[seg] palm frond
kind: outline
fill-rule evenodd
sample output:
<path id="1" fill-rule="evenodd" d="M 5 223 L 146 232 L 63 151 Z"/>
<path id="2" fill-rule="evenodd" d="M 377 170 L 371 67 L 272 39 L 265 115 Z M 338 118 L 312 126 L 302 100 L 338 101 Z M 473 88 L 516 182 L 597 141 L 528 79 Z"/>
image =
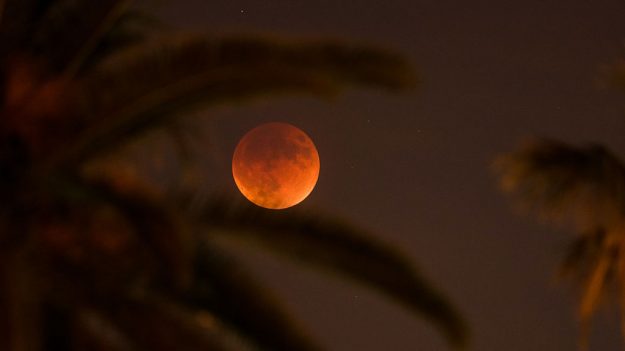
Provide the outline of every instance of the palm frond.
<path id="1" fill-rule="evenodd" d="M 279 93 L 304 93 L 329 97 L 351 86 L 377 87 L 393 91 L 411 88 L 416 79 L 406 60 L 389 52 L 328 41 L 291 42 L 255 37 L 208 38 L 199 36 L 153 36 L 131 26 L 133 14 L 124 10 L 129 0 L 0 0 L 0 62 L 3 66 L 1 91 L 6 100 L 0 111 L 0 177 L 5 181 L 0 187 L 7 200 L 0 206 L 0 225 L 9 228 L 12 246 L 0 249 L 0 348 L 21 351 L 43 349 L 91 349 L 117 351 L 152 350 L 230 350 L 232 329 L 261 348 L 280 351 L 321 349 L 291 319 L 276 300 L 227 253 L 212 245 L 211 238 L 202 234 L 200 244 L 164 194 L 152 195 L 136 184 L 125 188 L 107 178 L 100 183 L 89 178 L 85 162 L 149 130 L 170 125 L 177 114 L 188 109 Z M 335 221 L 321 221 L 291 212 L 287 217 L 253 208 L 216 205 L 201 212 L 203 225 L 218 232 L 225 228 L 286 255 L 344 275 L 377 289 L 430 320 L 456 346 L 466 343 L 466 327 L 451 305 L 412 268 L 409 262 L 385 245 L 365 238 L 360 231 Z M 32 243 L 33 257 L 6 258 Z"/>
<path id="2" fill-rule="evenodd" d="M 11 276 L 7 263 L 8 263 L 4 254 L 0 252 L 0 348 L 8 350 L 10 348 L 11 336 L 11 324 L 10 311 L 12 306 L 10 302 L 11 294 L 9 290 L 12 284 L 8 280 Z"/>
<path id="3" fill-rule="evenodd" d="M 450 303 L 419 274 L 406 259 L 393 249 L 366 236 L 360 230 L 347 226 L 336 220 L 321 220 L 292 212 L 287 214 L 272 212 L 250 205 L 236 205 L 223 201 L 218 201 L 198 212 L 197 217 L 215 235 L 225 229 L 228 236 L 253 241 L 277 253 L 303 263 L 307 263 L 347 277 L 380 291 L 433 323 L 453 345 L 462 346 L 467 342 L 467 330 L 464 323 Z"/>
<path id="4" fill-rule="evenodd" d="M 320 349 L 308 334 L 303 331 L 274 296 L 250 275 L 246 271 L 242 266 L 224 252 L 216 249 L 207 241 L 198 243 L 194 284 L 183 299 L 188 304 L 197 308 L 210 311 L 218 318 L 242 335 L 264 350 L 287 351 L 292 350 L 311 351 Z"/>
<path id="5" fill-rule="evenodd" d="M 82 308 L 75 313 L 72 339 L 74 350 L 81 350 L 116 351 L 136 351 L 136 348 L 132 341 L 113 321 L 107 319 L 103 314 L 92 308 Z M 56 347 L 63 342 L 51 342 L 49 349 Z"/>
<path id="6" fill-rule="evenodd" d="M 613 262 L 611 262 L 612 258 L 606 255 L 602 255 L 598 259 L 584 285 L 584 291 L 580 301 L 579 312 L 581 327 L 580 343 L 582 347 L 586 347 L 590 328 L 590 320 L 596 311 L 598 305 L 602 297 L 608 276 L 609 270 Z"/>
<path id="7" fill-rule="evenodd" d="M 106 305 L 101 306 L 100 315 L 118 326 L 124 334 L 138 350 L 168 351 L 173 350 L 206 351 L 204 350 L 228 351 L 233 349 L 223 337 L 223 331 L 213 323 L 203 323 L 202 314 L 189 310 L 173 301 L 151 294 L 114 302 L 109 300 Z"/>
<path id="8" fill-rule="evenodd" d="M 138 194 L 129 194 L 101 184 L 74 182 L 74 189 L 67 189 L 57 183 L 52 187 L 67 197 L 87 197 L 97 202 L 111 203 L 130 221 L 136 233 L 138 241 L 148 246 L 149 251 L 154 253 L 158 265 L 155 271 L 165 276 L 167 284 L 163 284 L 162 279 L 144 278 L 152 288 L 169 294 L 191 310 L 200 310 L 213 313 L 215 318 L 225 322 L 236 331 L 267 350 L 318 350 L 311 338 L 298 328 L 276 300 L 238 265 L 224 254 L 213 249 L 205 242 L 199 242 L 181 232 L 179 226 L 172 224 L 172 213 Z M 92 286 L 96 284 L 78 276 L 72 276 L 71 281 L 85 281 Z M 113 286 L 121 286 L 118 278 Z M 89 271 L 96 271 L 91 266 Z M 95 295 L 102 294 L 96 290 Z M 187 250 L 193 246 L 195 250 Z"/>
<path id="9" fill-rule="evenodd" d="M 4 0 L 2 8 L 2 17 L 0 23 L 0 58 L 5 59 L 9 55 L 18 53 L 27 50 L 32 42 L 31 39 L 36 29 L 36 25 L 40 19 L 54 1 L 55 0 Z"/>
<path id="10" fill-rule="evenodd" d="M 574 238 L 566 248 L 564 254 L 564 258 L 560 267 L 560 276 L 567 278 L 572 278 L 579 281 L 583 280 L 589 273 L 587 268 L 593 266 L 602 253 L 605 246 L 606 234 L 605 229 L 598 229 L 594 231 L 583 233 Z"/>
<path id="11" fill-rule="evenodd" d="M 29 263 L 32 258 L 32 251 L 27 246 L 23 246 L 22 248 L 14 253 L 8 262 L 11 268 L 6 267 L 8 274 L 4 277 L 12 284 L 6 284 L 7 309 L 9 334 L 8 343 L 9 347 L 7 349 L 20 351 L 35 350 L 41 347 L 42 339 L 42 333 L 39 327 L 40 320 L 37 312 L 42 302 L 42 294 L 35 271 Z"/>
<path id="12" fill-rule="evenodd" d="M 2 26 L 2 22 L 4 17 L 4 12 L 6 4 L 6 0 L 0 0 L 0 27 Z"/>
<path id="13" fill-rule="evenodd" d="M 141 243 L 145 245 L 153 260 L 159 283 L 181 289 L 190 283 L 190 274 L 192 266 L 192 239 L 189 230 L 176 214 L 160 202 L 144 194 L 123 192 L 107 184 L 89 181 L 80 181 L 75 180 L 72 184 L 82 193 L 94 198 L 99 202 L 109 203 L 116 207 L 129 222 Z"/>
<path id="14" fill-rule="evenodd" d="M 617 300 L 619 305 L 620 315 L 620 319 L 621 337 L 623 338 L 623 342 L 625 342 L 625 279 L 618 279 L 618 285 Z M 625 259 L 621 257 L 618 261 L 616 271 L 616 275 L 620 277 L 625 277 Z M 621 252 L 625 251 L 625 244 L 621 244 L 620 248 Z"/>
<path id="15" fill-rule="evenodd" d="M 537 210 L 545 219 L 559 222 L 564 221 L 573 221 L 579 233 L 566 250 L 561 269 L 562 274 L 574 277 L 582 289 L 579 305 L 580 333 L 580 349 L 587 349 L 590 330 L 590 321 L 601 301 L 605 298 L 608 287 L 616 287 L 623 295 L 621 268 L 625 263 L 625 258 L 623 254 L 625 215 L 625 167 L 617 157 L 600 145 L 577 147 L 553 140 L 536 140 L 518 151 L 503 156 L 495 162 L 495 166 L 500 176 L 502 190 L 517 196 L 524 207 Z"/>
<path id="16" fill-rule="evenodd" d="M 85 73 L 91 71 L 96 66 L 107 59 L 113 54 L 147 40 L 154 35 L 166 28 L 166 25 L 155 17 L 137 10 L 126 10 L 114 20 L 109 29 L 101 38 L 92 52 L 85 60 L 81 67 L 81 72 Z"/>
<path id="17" fill-rule="evenodd" d="M 33 39 L 32 48 L 34 55 L 41 57 L 46 57 L 46 63 L 51 71 L 72 75 L 76 73 L 84 61 L 94 49 L 98 43 L 122 12 L 129 0 L 102 0 L 89 2 L 80 0 L 57 0 L 48 10 L 42 20 L 38 22 L 38 27 Z"/>
<path id="18" fill-rule="evenodd" d="M 49 303 L 43 303 L 39 312 L 42 326 L 38 327 L 42 330 L 41 344 L 39 348 L 45 350 L 49 350 L 60 349 L 69 351 L 74 350 L 73 343 L 73 319 L 67 308 Z"/>
<path id="19" fill-rule="evenodd" d="M 596 145 L 585 147 L 577 147 L 553 140 L 536 140 L 518 151 L 503 156 L 496 161 L 495 166 L 500 176 L 501 186 L 504 191 L 516 195 L 524 207 L 537 210 L 544 218 L 555 221 L 574 220 L 582 232 L 605 228 L 621 227 L 625 221 L 625 168 L 618 158 L 602 146 Z"/>
<path id="20" fill-rule="evenodd" d="M 414 83 L 414 75 L 405 61 L 396 55 L 364 47 L 351 47 L 331 42 L 291 43 L 259 38 L 231 38 L 210 40 L 203 37 L 175 36 L 133 47 L 102 63 L 97 71 L 84 79 L 80 89 L 81 95 L 75 99 L 81 103 L 76 114 L 88 118 L 90 126 L 70 146 L 69 157 L 81 159 L 96 152 L 109 149 L 146 130 L 160 126 L 177 113 L 198 106 L 275 93 L 305 92 L 320 95 L 333 94 L 349 85 L 375 86 L 395 90 L 407 88 Z"/>

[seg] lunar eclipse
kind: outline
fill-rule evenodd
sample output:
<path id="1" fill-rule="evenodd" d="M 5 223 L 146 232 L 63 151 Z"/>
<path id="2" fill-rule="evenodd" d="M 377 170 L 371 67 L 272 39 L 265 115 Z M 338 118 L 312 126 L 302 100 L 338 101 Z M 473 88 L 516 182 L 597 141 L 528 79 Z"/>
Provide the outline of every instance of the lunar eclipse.
<path id="1" fill-rule="evenodd" d="M 270 209 L 283 209 L 294 206 L 304 200 L 313 190 L 318 179 L 320 166 L 320 159 L 316 148 L 310 137 L 301 130 L 294 126 L 286 123 L 273 122 L 261 125 L 249 131 L 240 141 L 235 150 L 232 163 L 232 170 L 235 183 L 242 194 L 250 201 L 259 206 Z"/>

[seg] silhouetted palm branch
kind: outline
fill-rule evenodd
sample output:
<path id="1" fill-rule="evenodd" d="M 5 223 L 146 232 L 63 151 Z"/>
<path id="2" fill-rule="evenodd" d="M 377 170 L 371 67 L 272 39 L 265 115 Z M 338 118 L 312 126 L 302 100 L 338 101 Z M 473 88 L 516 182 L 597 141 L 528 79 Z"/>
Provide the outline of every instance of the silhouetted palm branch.
<path id="1" fill-rule="evenodd" d="M 251 237 L 281 252 L 297 251 L 304 260 L 353 278 L 387 294 L 433 322 L 454 345 L 463 345 L 467 330 L 451 306 L 395 251 L 344 225 L 293 215 L 278 217 L 257 209 L 232 208 L 226 204 L 204 206 L 202 221 L 181 211 L 174 198 L 147 192 L 137 184 L 125 188 L 117 186 L 115 178 L 92 177 L 85 167 L 154 128 L 166 128 L 186 110 L 252 97 L 293 92 L 329 96 L 349 86 L 369 86 L 399 91 L 411 86 L 416 79 L 408 64 L 399 56 L 378 50 L 326 41 L 305 43 L 255 37 L 210 38 L 197 35 L 153 35 L 144 28 L 130 28 L 136 16 L 126 10 L 127 0 L 82 1 L 78 0 L 0 0 L 0 94 L 0 192 L 4 201 L 0 205 L 0 349 L 21 351 L 47 349 L 146 350 L 229 350 L 238 348 L 229 335 L 237 334 L 259 348 L 271 350 L 314 350 L 321 349 L 291 319 L 277 300 L 233 258 L 210 243 L 214 227 Z"/>
<path id="2" fill-rule="evenodd" d="M 617 225 L 623 220 L 623 209 L 625 209 L 625 168 L 617 158 L 600 145 L 594 145 L 584 148 L 573 147 L 560 142 L 548 140 L 539 140 L 522 149 L 499 160 L 498 165 L 501 172 L 501 183 L 504 191 L 519 194 L 526 206 L 537 207 L 546 218 L 555 220 L 572 219 L 576 220 L 580 230 Z"/>
<path id="3" fill-rule="evenodd" d="M 32 36 L 32 53 L 36 56 L 45 57 L 47 69 L 54 73 L 59 73 L 72 76 L 76 74 L 85 61 L 96 48 L 101 40 L 116 22 L 130 2 L 129 0 L 102 0 L 95 2 L 90 2 L 79 0 L 60 0 L 51 2 L 41 20 L 37 21 L 38 25 Z"/>
<path id="4" fill-rule="evenodd" d="M 616 287 L 620 296 L 625 296 L 625 226 L 625 166 L 617 157 L 601 146 L 576 147 L 552 140 L 537 140 L 516 152 L 505 155 L 495 163 L 501 177 L 502 189 L 518 197 L 524 208 L 536 210 L 545 219 L 560 222 L 568 220 L 573 221 L 578 232 L 578 236 L 568 248 L 562 267 L 562 272 L 575 277 L 582 285 L 579 313 L 582 325 L 581 346 L 586 347 L 590 320 L 596 310 L 600 301 L 606 296 L 610 286 Z"/>
<path id="5" fill-rule="evenodd" d="M 196 308 L 212 311 L 221 320 L 231 326 L 245 337 L 252 340 L 263 349 L 281 351 L 295 350 L 310 351 L 322 349 L 301 329 L 275 297 L 248 273 L 245 269 L 226 253 L 212 247 L 210 240 L 199 239 L 195 267 L 194 283 L 182 299 L 186 303 Z"/>
<path id="6" fill-rule="evenodd" d="M 336 43 L 323 42 L 302 44 L 259 38 L 208 39 L 200 36 L 161 36 L 155 41 L 133 46 L 109 59 L 81 80 L 79 99 L 88 102 L 72 113 L 88 118 L 91 122 L 86 130 L 80 133 L 72 150 L 80 150 L 81 155 L 71 155 L 82 159 L 93 153 L 117 146 L 120 141 L 127 140 L 146 130 L 161 126 L 178 113 L 193 108 L 245 98 L 278 93 L 305 93 L 321 95 L 334 94 L 349 84 L 373 85 L 390 89 L 404 89 L 414 84 L 414 77 L 405 61 L 397 56 L 361 47 L 349 47 Z"/>
<path id="7" fill-rule="evenodd" d="M 338 221 L 317 216 L 313 217 L 293 212 L 287 214 L 265 211 L 252 205 L 247 205 L 230 203 L 222 199 L 205 207 L 195 215 L 205 225 L 211 235 L 218 235 L 222 233 L 229 238 L 236 238 L 253 241 L 269 249 L 296 261 L 312 265 L 354 280 L 378 290 L 394 299 L 432 322 L 453 344 L 462 345 L 466 342 L 466 327 L 460 318 L 438 291 L 425 282 L 418 272 L 397 251 L 365 234 L 360 230 Z"/>

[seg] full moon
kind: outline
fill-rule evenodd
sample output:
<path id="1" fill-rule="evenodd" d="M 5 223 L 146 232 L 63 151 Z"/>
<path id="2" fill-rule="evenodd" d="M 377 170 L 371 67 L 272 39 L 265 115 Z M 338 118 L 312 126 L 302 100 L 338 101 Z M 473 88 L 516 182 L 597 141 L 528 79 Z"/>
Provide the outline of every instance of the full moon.
<path id="1" fill-rule="evenodd" d="M 270 209 L 283 209 L 296 205 L 305 199 L 313 190 L 318 179 L 320 166 L 319 156 L 315 146 L 309 136 L 295 126 L 285 123 L 272 122 L 261 125 L 249 131 L 240 141 L 235 150 L 232 163 L 232 170 L 235 183 L 242 194 L 249 200 L 259 206 Z"/>

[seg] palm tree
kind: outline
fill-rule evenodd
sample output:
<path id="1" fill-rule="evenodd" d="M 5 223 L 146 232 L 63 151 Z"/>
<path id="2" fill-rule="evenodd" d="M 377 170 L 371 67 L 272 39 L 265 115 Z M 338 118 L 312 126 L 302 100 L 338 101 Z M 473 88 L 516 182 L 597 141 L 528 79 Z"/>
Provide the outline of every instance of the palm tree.
<path id="1" fill-rule="evenodd" d="M 541 139 L 533 141 L 516 151 L 501 156 L 495 163 L 495 167 L 500 176 L 501 189 L 516 196 L 523 209 L 536 211 L 541 218 L 557 223 L 572 222 L 577 234 L 567 247 L 561 266 L 561 274 L 579 284 L 581 293 L 578 311 L 580 322 L 580 348 L 587 349 L 590 329 L 590 321 L 602 300 L 614 300 L 620 305 L 622 334 L 625 338 L 625 164 L 614 154 L 602 145 L 573 146 L 556 140 Z M 613 82 L 625 88 L 625 62 L 619 62 L 613 71 Z"/>
<path id="2" fill-rule="evenodd" d="M 115 167 L 115 160 L 129 143 L 143 143 L 151 131 L 176 129 L 176 123 L 188 110 L 271 94 L 302 93 L 328 97 L 350 86 L 371 86 L 398 92 L 414 84 L 414 73 L 401 57 L 378 50 L 327 41 L 303 42 L 254 37 L 211 38 L 205 35 L 156 31 L 125 0 L 0 0 L 0 194 L 0 349 L 20 351 L 49 350 L 234 350 L 241 341 L 266 350 L 317 350 L 321 348 L 292 319 L 279 302 L 231 253 L 214 243 L 220 235 L 250 240 L 278 253 L 349 278 L 377 290 L 430 321 L 456 347 L 466 343 L 466 327 L 451 305 L 395 249 L 332 217 L 312 217 L 296 211 L 285 214 L 265 211 L 221 197 L 199 203 L 193 199 L 194 188 L 182 188 L 175 192 L 156 191 L 140 177 L 132 177 Z"/>

